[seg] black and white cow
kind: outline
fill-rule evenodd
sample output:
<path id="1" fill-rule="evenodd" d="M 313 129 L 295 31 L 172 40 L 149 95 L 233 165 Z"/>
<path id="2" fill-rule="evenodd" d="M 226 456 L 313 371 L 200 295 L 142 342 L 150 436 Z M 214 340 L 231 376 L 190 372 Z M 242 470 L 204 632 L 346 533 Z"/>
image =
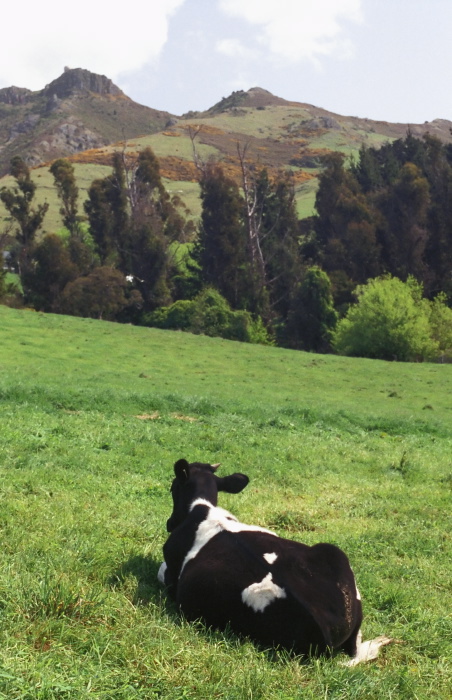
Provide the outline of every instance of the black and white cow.
<path id="1" fill-rule="evenodd" d="M 214 473 L 219 465 L 190 463 L 181 458 L 174 466 L 175 477 L 172 483 L 173 511 L 167 522 L 167 530 L 171 533 L 164 546 L 164 562 L 160 567 L 158 578 L 178 604 L 188 620 L 202 619 L 209 627 L 224 628 L 228 626 L 239 635 L 245 635 L 266 646 L 281 646 L 301 654 L 320 653 L 342 650 L 350 656 L 349 666 L 377 657 L 379 647 L 392 641 L 383 636 L 364 644 L 361 640 L 362 605 L 348 558 L 337 546 L 322 543 L 311 546 L 281 538 L 269 530 L 241 523 L 232 514 L 217 506 L 217 492 L 240 493 L 250 481 L 247 476 L 237 473 L 221 478 Z"/>

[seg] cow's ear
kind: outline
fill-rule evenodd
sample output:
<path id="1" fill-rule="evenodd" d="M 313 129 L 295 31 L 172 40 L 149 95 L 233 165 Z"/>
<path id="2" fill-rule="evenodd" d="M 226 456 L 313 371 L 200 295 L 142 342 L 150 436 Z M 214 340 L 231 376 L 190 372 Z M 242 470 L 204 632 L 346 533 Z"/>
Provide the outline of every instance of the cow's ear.
<path id="1" fill-rule="evenodd" d="M 189 476 L 189 464 L 186 459 L 179 459 L 174 465 L 174 470 L 176 478 L 182 482 L 187 481 Z"/>
<path id="2" fill-rule="evenodd" d="M 218 491 L 223 491 L 229 493 L 239 493 L 246 487 L 249 482 L 249 478 L 245 475 L 240 473 L 236 473 L 225 477 L 216 477 L 217 483 Z"/>

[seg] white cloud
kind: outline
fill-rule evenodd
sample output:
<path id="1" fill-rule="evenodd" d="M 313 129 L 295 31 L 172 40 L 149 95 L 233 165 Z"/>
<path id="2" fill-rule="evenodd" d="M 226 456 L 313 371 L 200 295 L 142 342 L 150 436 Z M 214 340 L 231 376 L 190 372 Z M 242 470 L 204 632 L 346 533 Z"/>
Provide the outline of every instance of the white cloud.
<path id="1" fill-rule="evenodd" d="M 112 2 L 105 4 L 95 0 L 79 0 L 72 4 L 63 3 L 59 0 L 25 0 L 20 3 L 9 3 L 2 11 L 2 35 L 0 43 L 0 87 L 13 85 L 38 90 L 62 73 L 64 66 L 86 68 L 114 79 L 119 75 L 138 69 L 150 62 L 157 59 L 167 39 L 169 18 L 186 0 L 129 0 L 124 4 Z"/>
<path id="2" fill-rule="evenodd" d="M 216 46 L 217 51 L 227 56 L 242 59 L 254 59 L 258 57 L 259 53 L 255 50 L 251 49 L 243 44 L 237 39 L 233 38 L 234 39 L 224 39 L 219 41 Z"/>
<path id="3" fill-rule="evenodd" d="M 222 11 L 229 16 L 239 18 L 259 27 L 258 33 L 256 38 L 263 50 L 275 57 L 291 62 L 306 60 L 317 61 L 325 55 L 348 56 L 352 53 L 352 45 L 345 35 L 343 21 L 362 22 L 361 0 L 220 0 L 219 5 Z"/>

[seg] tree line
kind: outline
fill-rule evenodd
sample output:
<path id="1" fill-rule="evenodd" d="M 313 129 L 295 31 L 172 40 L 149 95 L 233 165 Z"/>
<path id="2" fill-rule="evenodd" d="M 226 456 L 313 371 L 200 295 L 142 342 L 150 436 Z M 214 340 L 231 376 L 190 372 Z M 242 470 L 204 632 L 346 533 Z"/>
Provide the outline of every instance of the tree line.
<path id="1" fill-rule="evenodd" d="M 196 228 L 179 198 L 168 195 L 161 180 L 158 160 L 149 147 L 138 154 L 114 153 L 111 174 L 92 182 L 81 214 L 73 164 L 61 158 L 50 166 L 58 196 L 65 234 L 38 236 L 48 205 L 34 203 L 36 186 L 24 161 L 16 156 L 10 164 L 15 186 L 1 189 L 0 196 L 10 216 L 10 230 L 3 234 L 3 244 L 8 243 L 10 262 L 19 273 L 22 289 L 20 302 L 39 310 L 199 332 L 253 342 L 273 342 L 283 346 L 305 350 L 355 353 L 338 335 L 354 305 L 362 303 L 364 286 L 370 279 L 382 282 L 395 278 L 409 287 L 411 295 L 424 295 L 447 313 L 452 300 L 452 148 L 427 135 L 421 141 L 411 135 L 379 149 L 362 147 L 358 159 L 349 162 L 338 152 L 328 156 L 319 179 L 315 216 L 298 221 L 291 175 L 281 172 L 275 177 L 247 161 L 247 147 L 236 147 L 242 176 L 239 182 L 228 176 L 219 162 L 198 163 L 202 215 Z M 4 269 L 0 278 L 0 297 L 18 304 L 17 293 L 6 285 Z"/>
<path id="2" fill-rule="evenodd" d="M 430 134 L 419 140 L 408 133 L 407 137 L 385 145 L 378 149 L 362 147 L 358 158 L 347 167 L 341 154 L 335 153 L 328 158 L 322 175 L 316 201 L 317 215 L 305 223 L 306 251 L 330 275 L 336 305 L 350 304 L 355 286 L 383 274 L 391 274 L 405 282 L 410 275 L 423 284 L 426 296 L 430 298 L 443 291 L 451 303 L 452 297 L 452 144 L 445 145 Z"/>

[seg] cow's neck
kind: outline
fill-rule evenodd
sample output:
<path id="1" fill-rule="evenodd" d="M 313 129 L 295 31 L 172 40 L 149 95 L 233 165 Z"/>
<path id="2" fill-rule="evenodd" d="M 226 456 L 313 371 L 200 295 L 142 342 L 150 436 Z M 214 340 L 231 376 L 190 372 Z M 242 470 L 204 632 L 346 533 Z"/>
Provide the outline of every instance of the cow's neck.
<path id="1" fill-rule="evenodd" d="M 201 496 L 194 499 L 192 502 L 189 510 L 190 510 L 191 513 L 195 507 L 202 506 L 210 508 L 217 506 L 216 505 L 216 503 L 212 503 L 210 500 L 205 498 Z"/>

